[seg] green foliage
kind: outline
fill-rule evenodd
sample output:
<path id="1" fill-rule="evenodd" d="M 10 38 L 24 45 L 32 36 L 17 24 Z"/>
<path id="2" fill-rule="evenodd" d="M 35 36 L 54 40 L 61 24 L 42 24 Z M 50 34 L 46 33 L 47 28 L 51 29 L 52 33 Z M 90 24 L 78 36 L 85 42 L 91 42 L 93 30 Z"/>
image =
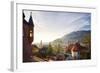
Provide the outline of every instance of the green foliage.
<path id="1" fill-rule="evenodd" d="M 56 54 L 63 53 L 64 51 L 61 45 L 62 44 L 56 44 L 53 48 L 53 53 Z"/>
<path id="2" fill-rule="evenodd" d="M 80 59 L 91 59 L 91 51 L 87 51 L 89 52 L 81 52 L 80 55 Z"/>
<path id="3" fill-rule="evenodd" d="M 48 55 L 52 55 L 53 50 L 52 47 L 51 43 L 49 43 L 47 53 Z"/>
<path id="4" fill-rule="evenodd" d="M 57 52 L 58 54 L 61 53 L 62 48 L 60 44 L 58 44 L 57 47 Z"/>
<path id="5" fill-rule="evenodd" d="M 82 43 L 88 46 L 89 49 L 91 45 L 91 35 L 89 34 L 83 38 Z"/>

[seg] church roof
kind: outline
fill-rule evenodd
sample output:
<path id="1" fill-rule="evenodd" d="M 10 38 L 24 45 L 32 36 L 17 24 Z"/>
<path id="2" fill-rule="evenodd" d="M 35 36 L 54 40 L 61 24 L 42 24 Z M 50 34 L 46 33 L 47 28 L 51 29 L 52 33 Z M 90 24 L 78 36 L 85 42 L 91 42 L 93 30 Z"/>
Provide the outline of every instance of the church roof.
<path id="1" fill-rule="evenodd" d="M 23 11 L 23 20 L 25 17 L 25 15 Z"/>
<path id="2" fill-rule="evenodd" d="M 25 19 L 25 15 L 23 11 L 23 24 L 29 24 Z"/>
<path id="3" fill-rule="evenodd" d="M 34 25 L 32 17 L 32 13 L 31 11 L 29 21 L 29 25 L 35 26 Z"/>
<path id="4" fill-rule="evenodd" d="M 74 51 L 75 51 L 75 52 L 80 50 L 80 44 L 79 43 L 75 43 L 72 48 L 71 50 Z"/>
<path id="5" fill-rule="evenodd" d="M 29 24 L 24 18 L 23 20 L 23 24 L 25 24 L 29 25 Z"/>
<path id="6" fill-rule="evenodd" d="M 28 25 L 32 25 L 34 28 L 34 25 L 32 17 L 32 13 L 30 13 L 30 16 L 29 21 L 28 23 L 25 19 L 25 15 L 23 11 L 23 23 Z"/>

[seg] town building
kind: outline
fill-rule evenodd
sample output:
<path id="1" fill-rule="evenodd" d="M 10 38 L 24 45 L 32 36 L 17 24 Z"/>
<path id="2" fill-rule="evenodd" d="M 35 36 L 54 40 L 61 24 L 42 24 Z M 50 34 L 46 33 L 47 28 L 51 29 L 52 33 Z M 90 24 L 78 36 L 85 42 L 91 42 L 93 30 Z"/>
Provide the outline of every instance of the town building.
<path id="1" fill-rule="evenodd" d="M 73 59 L 79 59 L 80 53 L 80 44 L 78 42 L 74 44 L 71 49 L 71 54 Z"/>

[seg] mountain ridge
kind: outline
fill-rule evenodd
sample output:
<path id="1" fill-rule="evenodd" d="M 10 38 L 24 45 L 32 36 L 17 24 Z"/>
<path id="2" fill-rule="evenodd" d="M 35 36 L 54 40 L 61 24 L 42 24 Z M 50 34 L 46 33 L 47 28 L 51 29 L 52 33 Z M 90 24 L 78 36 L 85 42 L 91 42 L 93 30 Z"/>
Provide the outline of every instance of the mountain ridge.
<path id="1" fill-rule="evenodd" d="M 66 34 L 60 38 L 56 39 L 53 41 L 52 40 L 52 44 L 63 43 L 64 44 L 68 44 L 68 42 L 74 42 L 78 41 L 81 42 L 84 37 L 87 36 L 91 36 L 91 31 L 89 30 L 81 30 L 79 31 L 75 31 L 68 34 Z"/>

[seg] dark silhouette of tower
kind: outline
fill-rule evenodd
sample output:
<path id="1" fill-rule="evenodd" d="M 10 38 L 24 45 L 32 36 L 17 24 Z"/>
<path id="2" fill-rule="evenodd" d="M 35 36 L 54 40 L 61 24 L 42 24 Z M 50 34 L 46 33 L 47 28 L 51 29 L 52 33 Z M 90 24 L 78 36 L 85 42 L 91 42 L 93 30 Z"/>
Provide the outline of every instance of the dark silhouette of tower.
<path id="1" fill-rule="evenodd" d="M 23 12 L 23 62 L 31 62 L 32 60 L 32 43 L 34 40 L 34 25 L 32 17 L 32 13 L 30 13 L 30 16 L 29 21 L 28 23 L 25 19 L 25 16 Z"/>

